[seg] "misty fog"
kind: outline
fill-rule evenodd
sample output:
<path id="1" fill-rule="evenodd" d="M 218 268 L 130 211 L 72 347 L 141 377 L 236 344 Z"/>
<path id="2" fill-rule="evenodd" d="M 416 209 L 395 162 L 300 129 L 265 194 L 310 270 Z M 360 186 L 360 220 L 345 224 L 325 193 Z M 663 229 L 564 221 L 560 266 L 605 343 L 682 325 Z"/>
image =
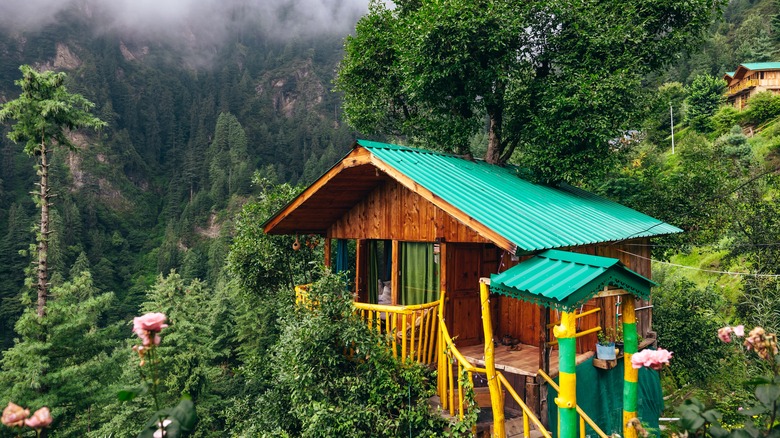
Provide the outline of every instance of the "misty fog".
<path id="1" fill-rule="evenodd" d="M 216 43 L 233 28 L 248 25 L 272 37 L 281 38 L 327 34 L 346 34 L 352 30 L 358 18 L 367 11 L 368 0 L 0 0 L 0 29 L 7 31 L 35 31 L 56 21 L 59 14 L 70 12 L 82 15 L 95 32 L 119 32 L 125 34 L 142 35 L 146 38 L 187 38 L 203 43 Z"/>

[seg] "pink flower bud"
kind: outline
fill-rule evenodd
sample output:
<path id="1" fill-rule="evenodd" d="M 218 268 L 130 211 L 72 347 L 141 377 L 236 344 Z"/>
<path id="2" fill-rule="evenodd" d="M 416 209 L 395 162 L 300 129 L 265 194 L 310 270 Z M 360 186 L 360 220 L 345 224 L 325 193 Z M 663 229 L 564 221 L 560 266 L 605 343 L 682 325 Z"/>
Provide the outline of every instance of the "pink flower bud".
<path id="1" fill-rule="evenodd" d="M 169 326 L 165 323 L 167 319 L 166 315 L 162 313 L 148 313 L 140 317 L 135 317 L 133 321 L 133 331 L 142 341 L 143 346 L 158 345 L 160 342 L 160 338 L 158 334 L 162 329 Z"/>
<path id="2" fill-rule="evenodd" d="M 732 332 L 732 328 L 728 326 L 718 329 L 718 336 L 720 340 L 726 343 L 732 342 L 731 341 L 730 335 Z"/>
<path id="3" fill-rule="evenodd" d="M 25 425 L 31 428 L 36 429 L 40 429 L 48 427 L 53 421 L 49 409 L 46 407 L 42 407 L 35 412 L 31 418 L 25 420 Z"/>
<path id="4" fill-rule="evenodd" d="M 3 410 L 2 417 L 2 424 L 3 424 L 9 427 L 20 427 L 24 425 L 25 420 L 29 415 L 29 410 L 15 404 L 11 402 L 9 402 L 7 407 Z"/>

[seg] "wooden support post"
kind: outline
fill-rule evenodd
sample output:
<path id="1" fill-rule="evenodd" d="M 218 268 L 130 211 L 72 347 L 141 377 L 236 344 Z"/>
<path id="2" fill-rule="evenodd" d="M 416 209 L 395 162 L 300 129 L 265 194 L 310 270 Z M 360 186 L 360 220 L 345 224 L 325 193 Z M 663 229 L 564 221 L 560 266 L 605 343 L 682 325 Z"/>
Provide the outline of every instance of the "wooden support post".
<path id="1" fill-rule="evenodd" d="M 392 261 L 391 280 L 392 305 L 399 305 L 400 301 L 400 274 L 401 270 L 400 263 L 400 244 L 398 240 L 392 240 L 392 253 L 391 257 Z"/>
<path id="2" fill-rule="evenodd" d="M 623 297 L 622 308 L 624 348 L 624 377 L 623 400 L 623 438 L 637 438 L 637 432 L 634 427 L 628 426 L 628 422 L 637 417 L 638 389 L 638 369 L 633 369 L 631 358 L 638 350 L 638 342 L 635 313 L 635 300 L 634 296 L 629 294 Z"/>
<path id="3" fill-rule="evenodd" d="M 576 438 L 577 434 L 576 391 L 576 318 L 574 312 L 562 312 L 560 325 L 554 327 L 553 332 L 558 341 L 559 349 L 559 393 L 555 401 L 558 408 L 558 438 Z"/>
<path id="4" fill-rule="evenodd" d="M 480 294 L 481 310 L 484 336 L 485 366 L 487 379 L 491 397 L 491 403 L 494 423 L 493 430 L 495 438 L 505 438 L 504 404 L 503 395 L 500 383 L 496 376 L 492 325 L 490 313 L 489 294 L 489 288 L 487 283 L 480 279 Z"/>
<path id="5" fill-rule="evenodd" d="M 368 245 L 366 239 L 357 239 L 356 244 L 356 267 L 355 290 L 355 295 L 358 302 L 368 302 L 368 291 L 366 287 L 366 283 L 368 271 L 367 266 L 368 257 L 367 250 Z"/>
<path id="6" fill-rule="evenodd" d="M 332 239 L 328 237 L 327 236 L 324 240 L 324 258 L 323 263 L 326 268 L 330 268 L 331 266 L 331 257 L 332 243 Z"/>
<path id="7" fill-rule="evenodd" d="M 550 323 L 550 310 L 546 307 L 540 305 L 540 328 L 539 351 L 539 368 L 549 376 L 550 360 L 550 351 L 548 347 L 549 337 L 549 329 L 547 328 Z M 547 384 L 541 376 L 537 376 L 536 380 L 539 386 L 539 396 L 538 417 L 544 426 L 549 429 L 548 406 L 548 388 Z"/>

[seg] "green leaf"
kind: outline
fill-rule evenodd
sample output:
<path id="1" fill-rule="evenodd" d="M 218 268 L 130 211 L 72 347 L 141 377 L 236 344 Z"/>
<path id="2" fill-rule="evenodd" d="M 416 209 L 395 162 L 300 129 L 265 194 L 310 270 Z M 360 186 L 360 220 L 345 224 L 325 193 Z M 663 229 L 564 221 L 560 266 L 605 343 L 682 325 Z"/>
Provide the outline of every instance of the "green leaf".
<path id="1" fill-rule="evenodd" d="M 691 410 L 687 410 L 681 417 L 680 422 L 683 428 L 688 431 L 691 432 L 695 431 L 701 428 L 705 423 L 705 419 L 700 415 L 698 413 Z"/>
<path id="2" fill-rule="evenodd" d="M 182 431 L 187 432 L 193 431 L 197 422 L 197 417 L 194 404 L 189 397 L 185 396 L 181 400 L 176 407 L 173 408 L 170 412 L 170 418 L 180 424 Z"/>
<path id="3" fill-rule="evenodd" d="M 146 388 L 142 387 L 137 387 L 128 389 L 121 390 L 117 393 L 117 397 L 120 401 L 125 402 L 133 400 L 136 397 L 145 393 L 146 393 Z"/>
<path id="4" fill-rule="evenodd" d="M 774 384 L 764 384 L 756 386 L 755 393 L 757 399 L 767 407 L 774 408 L 774 404 L 780 397 L 780 385 Z"/>
<path id="5" fill-rule="evenodd" d="M 710 409 L 703 413 L 702 416 L 707 422 L 711 423 L 715 423 L 719 422 L 722 417 L 722 414 L 716 410 L 712 409 Z"/>
<path id="6" fill-rule="evenodd" d="M 729 435 L 728 431 L 719 426 L 711 426 L 709 429 L 710 434 L 715 438 L 724 438 Z"/>

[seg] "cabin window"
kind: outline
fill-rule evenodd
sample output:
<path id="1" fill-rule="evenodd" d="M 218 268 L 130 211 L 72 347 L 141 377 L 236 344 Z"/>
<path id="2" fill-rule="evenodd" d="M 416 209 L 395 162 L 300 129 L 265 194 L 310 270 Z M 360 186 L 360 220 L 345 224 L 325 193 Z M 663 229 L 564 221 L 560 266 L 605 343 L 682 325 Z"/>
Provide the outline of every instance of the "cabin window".
<path id="1" fill-rule="evenodd" d="M 760 79 L 762 79 L 763 81 L 764 77 L 764 72 L 760 72 Z"/>
<path id="2" fill-rule="evenodd" d="M 428 303 L 439 299 L 439 289 L 440 279 L 439 259 L 434 243 L 403 242 L 400 246 L 400 286 L 399 303 L 403 305 L 411 305 Z"/>

